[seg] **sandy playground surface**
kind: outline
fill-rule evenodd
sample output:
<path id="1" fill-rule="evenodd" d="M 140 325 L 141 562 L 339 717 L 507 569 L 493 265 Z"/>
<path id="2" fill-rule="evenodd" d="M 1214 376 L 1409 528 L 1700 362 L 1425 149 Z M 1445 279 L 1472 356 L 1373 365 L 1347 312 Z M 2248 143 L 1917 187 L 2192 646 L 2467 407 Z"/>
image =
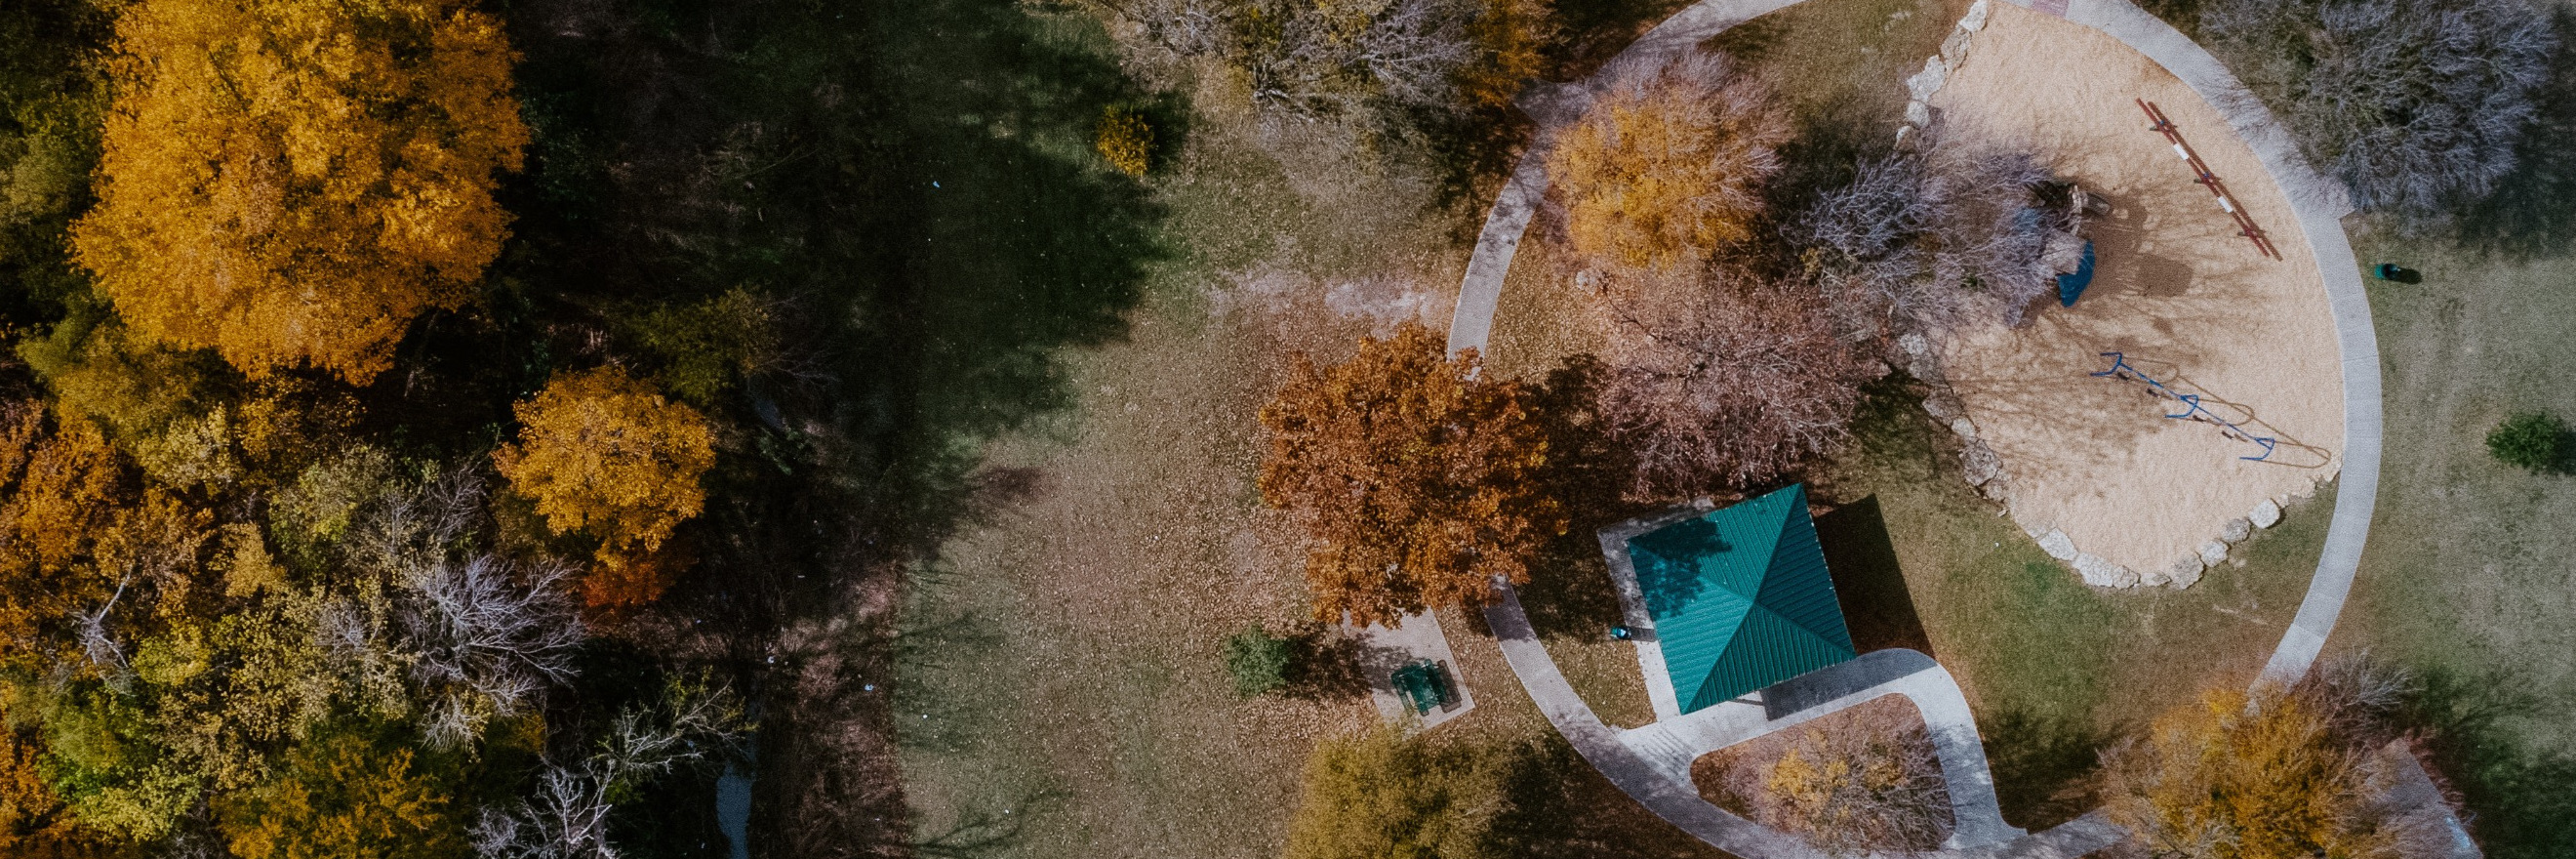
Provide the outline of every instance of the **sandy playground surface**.
<path id="1" fill-rule="evenodd" d="M 2307 495 L 2337 472 L 2343 447 L 2338 345 L 2316 263 L 2282 193 L 2213 108 L 2145 56 L 2090 28 L 2008 4 L 1993 3 L 1991 20 L 1931 102 L 1954 135 L 2034 147 L 2065 175 L 2111 200 L 2115 211 L 2085 227 L 2099 254 L 2096 279 L 2076 308 L 2046 307 L 2023 329 L 1978 331 L 1944 348 L 1945 368 L 1980 436 L 1998 455 L 2008 476 L 2012 516 L 2035 535 L 2061 529 L 2079 549 L 2142 573 L 2165 570 L 2265 500 Z M 2270 463 L 2238 460 L 2261 449 L 2223 436 L 2216 425 L 2161 418 L 2176 404 L 2149 396 L 2142 384 L 2088 376 L 2109 366 L 2105 351 L 2124 351 L 2132 364 L 2217 412 L 2280 440 Z M 2286 258 L 2262 257 L 2149 123 L 2133 98 L 2156 102 Z"/>

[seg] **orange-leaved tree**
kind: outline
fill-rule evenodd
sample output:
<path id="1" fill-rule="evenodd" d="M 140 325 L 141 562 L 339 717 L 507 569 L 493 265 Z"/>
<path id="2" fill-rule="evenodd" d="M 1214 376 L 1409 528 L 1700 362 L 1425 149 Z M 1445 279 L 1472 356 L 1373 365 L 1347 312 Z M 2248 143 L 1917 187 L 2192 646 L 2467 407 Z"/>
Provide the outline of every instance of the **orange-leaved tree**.
<path id="1" fill-rule="evenodd" d="M 700 513 L 706 496 L 699 480 L 714 464 L 713 433 L 705 418 L 695 409 L 671 399 L 617 367 L 603 367 L 555 376 L 539 393 L 515 407 L 521 426 L 517 441 L 494 453 L 498 469 L 516 493 L 531 500 L 556 533 L 581 532 L 599 540 L 597 555 L 604 569 L 585 582 L 585 596 L 594 606 L 646 602 L 660 595 L 663 563 L 652 557 L 680 523 Z"/>
<path id="2" fill-rule="evenodd" d="M 129 323 L 155 339 L 190 347 L 211 347 L 248 373 L 310 365 L 362 383 L 389 365 L 392 347 L 414 317 L 428 309 L 463 306 L 506 235 L 507 214 L 492 197 L 496 171 L 518 169 L 528 135 L 510 91 L 512 55 L 498 21 L 469 0 L 137 0 L 119 18 L 112 67 L 116 96 L 105 124 L 97 206 L 74 227 L 74 254 Z"/>
<path id="3" fill-rule="evenodd" d="M 132 489 L 118 454 L 94 426 L 78 420 L 55 423 L 42 406 L 27 402 L 0 403 L 0 662 L 24 665 L 28 659 L 50 659 L 67 654 L 72 619 L 86 615 L 107 599 L 110 586 L 91 563 L 101 536 L 112 531 Z"/>
<path id="4" fill-rule="evenodd" d="M 1545 47 L 1558 33 L 1557 22 L 1547 0 L 1484 0 L 1480 14 L 1466 26 L 1469 39 L 1476 49 L 1477 60 L 1459 70 L 1457 85 L 1466 104 L 1477 107 L 1507 108 L 1528 82 L 1544 74 L 1547 59 Z"/>
<path id="5" fill-rule="evenodd" d="M 1587 108 L 1550 154 L 1546 165 L 1564 212 L 1566 235 L 1575 252 L 1591 262 L 1635 269 L 1669 269 L 1699 261 L 1722 248 L 1749 239 L 1764 205 L 1760 185 L 1782 166 L 1774 149 L 1789 138 L 1791 128 L 1783 115 L 1769 108 L 1767 93 L 1756 80 L 1734 74 L 1723 55 L 1688 50 L 1669 59 L 1611 70 L 1613 85 Z"/>
<path id="6" fill-rule="evenodd" d="M 1258 480 L 1267 503 L 1293 511 L 1319 546 L 1307 559 L 1306 570 L 1319 618 L 1390 624 L 1404 615 L 1434 607 L 1485 602 L 1492 596 L 1492 579 L 1526 582 L 1530 555 L 1565 528 L 1565 514 L 1544 489 L 1548 447 L 1529 389 L 1517 382 L 1479 379 L 1473 352 L 1451 359 L 1439 334 L 1410 321 L 1388 339 L 1364 339 L 1355 358 L 1324 369 L 1299 355 L 1291 379 L 1259 416 L 1273 437 Z"/>

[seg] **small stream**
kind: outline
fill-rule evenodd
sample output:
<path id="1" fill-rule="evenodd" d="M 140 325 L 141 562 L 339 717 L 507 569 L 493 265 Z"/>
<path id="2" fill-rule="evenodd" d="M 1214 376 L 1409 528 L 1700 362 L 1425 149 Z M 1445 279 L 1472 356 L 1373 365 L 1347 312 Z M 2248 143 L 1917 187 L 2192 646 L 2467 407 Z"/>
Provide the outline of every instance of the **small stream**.
<path id="1" fill-rule="evenodd" d="M 716 794 L 716 811 L 719 828 L 729 844 L 731 859 L 748 859 L 747 830 L 751 804 L 751 778 L 734 764 L 728 763 L 725 772 L 718 778 Z"/>

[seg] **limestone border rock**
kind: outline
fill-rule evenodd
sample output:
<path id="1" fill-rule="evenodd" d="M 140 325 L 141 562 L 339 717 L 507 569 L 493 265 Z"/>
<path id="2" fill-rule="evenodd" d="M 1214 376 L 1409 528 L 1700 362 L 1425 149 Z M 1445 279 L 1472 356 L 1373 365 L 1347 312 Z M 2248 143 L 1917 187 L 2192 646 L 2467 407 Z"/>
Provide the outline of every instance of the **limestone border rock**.
<path id="1" fill-rule="evenodd" d="M 1942 43 L 1937 54 L 1927 59 L 1922 69 L 1903 82 L 1910 98 L 1904 112 L 1905 123 L 1896 133 L 1899 148 L 1907 148 L 1937 120 L 1937 113 L 1929 104 L 1930 99 L 1943 85 L 1951 72 L 1964 62 L 1968 55 L 1973 35 L 1982 29 L 1990 13 L 1989 0 L 1976 0 Z"/>

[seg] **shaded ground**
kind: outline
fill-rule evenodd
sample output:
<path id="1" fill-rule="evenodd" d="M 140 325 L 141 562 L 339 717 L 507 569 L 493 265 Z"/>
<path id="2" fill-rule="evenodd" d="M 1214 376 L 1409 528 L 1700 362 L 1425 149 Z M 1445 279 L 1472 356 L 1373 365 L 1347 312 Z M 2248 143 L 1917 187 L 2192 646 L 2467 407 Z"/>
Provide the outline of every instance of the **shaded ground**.
<path id="1" fill-rule="evenodd" d="M 723 439 L 708 511 L 682 534 L 705 568 L 624 634 L 651 641 L 662 656 L 714 667 L 752 694 L 761 729 L 750 832 L 756 854 L 795 857 L 904 855 L 916 848 L 895 759 L 887 693 L 895 588 L 908 564 L 956 528 L 1028 488 L 1009 474 L 976 471 L 973 445 L 1068 403 L 1058 351 L 1119 339 L 1153 260 L 1161 208 L 1090 153 L 1090 131 L 1103 106 L 1141 95 L 1113 59 L 1006 0 L 820 5 L 782 0 L 724 3 L 530 0 L 509 9 L 520 93 L 534 136 L 528 170 L 507 187 L 504 201 L 519 218 L 482 312 L 489 343 L 432 318 L 413 341 L 423 372 L 379 385 L 388 418 L 419 426 L 422 437 L 467 440 L 508 403 L 459 402 L 458 391 L 501 390 L 589 360 L 617 319 L 742 289 L 772 299 L 781 359 L 752 369 L 749 384 L 715 393 L 724 411 L 759 415 Z M 715 804 L 704 795 L 653 803 L 677 819 Z M 699 839 L 643 839 L 631 851 L 681 850 Z M 545 329 L 530 321 L 534 302 L 548 302 Z"/>

